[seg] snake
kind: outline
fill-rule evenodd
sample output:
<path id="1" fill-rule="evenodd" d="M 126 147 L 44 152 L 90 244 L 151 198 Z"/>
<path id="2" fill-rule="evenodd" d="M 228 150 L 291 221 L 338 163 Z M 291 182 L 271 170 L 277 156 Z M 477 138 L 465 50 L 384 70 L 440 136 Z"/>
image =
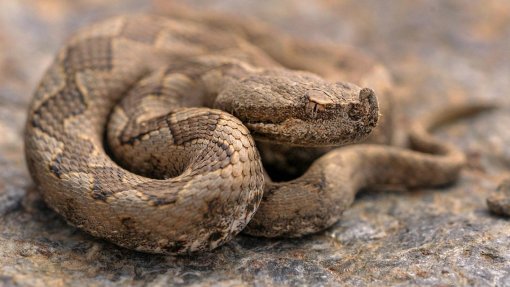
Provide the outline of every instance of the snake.
<path id="1" fill-rule="evenodd" d="M 276 237 L 297 237 L 325 230 L 339 220 L 343 211 L 351 205 L 358 190 L 382 184 L 402 185 L 408 187 L 439 186 L 455 182 L 465 161 L 465 155 L 456 148 L 431 136 L 430 131 L 450 118 L 470 113 L 474 110 L 458 109 L 422 121 L 411 129 L 409 137 L 413 150 L 378 144 L 389 141 L 392 128 L 391 80 L 385 68 L 354 49 L 306 42 L 274 31 L 261 25 L 225 22 L 222 17 L 168 17 L 146 14 L 116 16 L 81 29 L 66 42 L 42 77 L 29 106 L 25 134 L 25 152 L 28 169 L 45 202 L 70 224 L 96 237 L 105 239 L 121 247 L 148 253 L 181 254 L 212 250 L 229 241 L 241 231 L 253 236 Z M 308 167 L 293 179 L 274 182 L 262 162 L 278 149 L 295 154 L 313 154 Z"/>

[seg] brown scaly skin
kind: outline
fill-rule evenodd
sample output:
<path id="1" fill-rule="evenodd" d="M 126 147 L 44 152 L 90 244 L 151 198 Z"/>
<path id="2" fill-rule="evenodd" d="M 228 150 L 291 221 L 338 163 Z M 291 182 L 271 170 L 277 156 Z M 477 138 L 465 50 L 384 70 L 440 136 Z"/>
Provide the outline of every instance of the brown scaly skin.
<path id="1" fill-rule="evenodd" d="M 85 29 L 72 38 L 60 52 L 42 79 L 30 106 L 25 135 L 25 148 L 28 167 L 46 202 L 70 223 L 96 236 L 107 239 L 123 247 L 146 252 L 178 254 L 213 249 L 229 240 L 244 228 L 256 214 L 246 231 L 250 234 L 268 236 L 297 236 L 321 230 L 333 224 L 350 203 L 359 188 L 378 183 L 392 183 L 413 186 L 446 184 L 455 180 L 464 161 L 463 155 L 450 146 L 435 142 L 423 129 L 417 128 L 414 143 L 419 150 L 432 153 L 427 154 L 380 146 L 366 145 L 337 149 L 319 158 L 302 177 L 287 183 L 265 183 L 261 162 L 252 134 L 260 141 L 296 146 L 332 146 L 353 143 L 366 138 L 378 122 L 379 108 L 373 90 L 346 83 L 328 81 L 312 73 L 287 70 L 289 59 L 279 59 L 278 52 L 269 52 L 250 36 L 224 32 L 199 23 L 144 15 L 113 18 Z M 386 92 L 390 85 L 381 65 L 365 65 L 366 77 L 358 71 L 359 81 Z M 273 44 L 290 48 L 307 59 L 311 48 L 336 54 L 336 50 L 293 42 L 287 37 L 281 43 L 276 36 Z M 345 50 L 342 55 L 357 56 Z"/>

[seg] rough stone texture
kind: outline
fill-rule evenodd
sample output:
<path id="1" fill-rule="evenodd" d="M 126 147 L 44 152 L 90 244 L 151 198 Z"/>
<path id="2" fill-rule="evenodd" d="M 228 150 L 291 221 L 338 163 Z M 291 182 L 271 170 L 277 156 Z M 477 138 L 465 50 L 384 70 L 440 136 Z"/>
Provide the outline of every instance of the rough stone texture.
<path id="1" fill-rule="evenodd" d="M 70 226 L 44 205 L 34 189 L 25 167 L 22 149 L 22 132 L 27 104 L 38 79 L 67 35 L 80 26 L 109 15 L 152 9 L 145 1 L 123 0 L 104 1 L 12 0 L 0 3 L 0 286 L 116 285 L 120 284 L 162 286 L 171 284 L 228 286 L 249 285 L 394 285 L 398 286 L 419 285 L 443 286 L 476 285 L 510 286 L 510 220 L 491 215 L 486 208 L 484 199 L 510 169 L 509 95 L 510 84 L 510 2 L 495 0 L 466 2 L 462 1 L 397 0 L 393 1 L 364 0 L 270 1 L 205 0 L 184 1 L 195 6 L 203 5 L 219 10 L 261 18 L 299 37 L 315 40 L 348 43 L 378 58 L 391 69 L 398 85 L 395 91 L 400 100 L 402 126 L 424 111 L 462 100 L 499 100 L 503 109 L 451 125 L 439 132 L 439 136 L 462 147 L 468 155 L 470 163 L 457 186 L 442 189 L 407 191 L 395 189 L 363 192 L 341 221 L 326 232 L 300 239 L 270 240 L 243 236 L 211 253 L 183 257 L 157 256 L 131 252 L 93 238 Z M 157 5 L 164 8 L 164 0 Z"/>

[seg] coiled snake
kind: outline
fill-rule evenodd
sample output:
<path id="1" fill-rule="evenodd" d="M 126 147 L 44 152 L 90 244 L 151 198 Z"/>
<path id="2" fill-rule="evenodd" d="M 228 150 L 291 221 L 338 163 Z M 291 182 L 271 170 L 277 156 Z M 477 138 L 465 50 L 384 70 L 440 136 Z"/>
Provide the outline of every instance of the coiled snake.
<path id="1" fill-rule="evenodd" d="M 304 43 L 282 35 L 272 36 L 261 28 L 249 25 L 227 27 L 221 21 L 166 18 L 157 16 L 139 15 L 113 18 L 84 29 L 71 38 L 44 75 L 30 106 L 25 136 L 25 148 L 28 167 L 46 202 L 69 222 L 95 236 L 107 239 L 123 247 L 153 253 L 182 253 L 212 249 L 226 242 L 243 229 L 249 234 L 264 236 L 298 236 L 322 230 L 336 222 L 360 188 L 382 183 L 401 184 L 408 186 L 441 185 L 455 180 L 464 162 L 464 155 L 449 145 L 437 142 L 425 130 L 446 119 L 435 119 L 415 128 L 411 137 L 414 147 L 429 154 L 378 145 L 355 145 L 330 151 L 316 160 L 302 176 L 287 182 L 271 182 L 264 174 L 254 137 L 261 146 L 295 146 L 324 147 L 354 143 L 367 137 L 379 121 L 379 113 L 390 115 L 388 94 L 391 84 L 383 67 L 350 50 Z M 385 135 L 391 128 L 391 119 L 388 115 L 375 131 L 372 142 L 389 141 Z M 348 83 L 332 81 L 343 78 L 370 86 L 382 94 L 378 104 L 374 91 Z M 296 71 L 288 68 L 305 69 L 313 72 Z"/>

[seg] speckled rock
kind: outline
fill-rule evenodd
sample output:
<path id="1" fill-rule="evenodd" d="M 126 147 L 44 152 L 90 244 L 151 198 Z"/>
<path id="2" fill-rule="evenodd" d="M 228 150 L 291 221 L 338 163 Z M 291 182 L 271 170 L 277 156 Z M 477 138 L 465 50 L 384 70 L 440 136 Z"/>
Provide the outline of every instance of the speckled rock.
<path id="1" fill-rule="evenodd" d="M 398 85 L 395 92 L 399 100 L 401 127 L 427 110 L 463 100 L 499 100 L 502 104 L 500 110 L 456 123 L 439 131 L 438 136 L 463 148 L 469 156 L 469 165 L 456 185 L 440 189 L 406 191 L 395 188 L 360 193 L 353 206 L 335 226 L 323 233 L 299 239 L 267 240 L 242 235 L 214 252 L 180 257 L 149 255 L 126 250 L 94 238 L 68 225 L 42 202 L 33 185 L 24 164 L 22 134 L 26 109 L 35 85 L 59 46 L 73 30 L 82 25 L 110 15 L 154 9 L 162 13 L 169 6 L 162 0 L 152 5 L 140 0 L 86 1 L 43 0 L 38 1 L 0 1 L 0 286 L 110 286 L 122 284 L 138 286 L 197 285 L 205 286 L 284 285 L 410 286 L 510 286 L 510 220 L 489 214 L 484 199 L 510 171 L 510 96 L 510 2 L 495 0 L 469 2 L 459 0 L 437 1 L 388 1 L 367 0 L 353 1 L 329 0 L 275 1 L 196 0 L 183 1 L 191 5 L 258 17 L 296 36 L 312 40 L 347 43 L 380 59 L 392 71 Z"/>

